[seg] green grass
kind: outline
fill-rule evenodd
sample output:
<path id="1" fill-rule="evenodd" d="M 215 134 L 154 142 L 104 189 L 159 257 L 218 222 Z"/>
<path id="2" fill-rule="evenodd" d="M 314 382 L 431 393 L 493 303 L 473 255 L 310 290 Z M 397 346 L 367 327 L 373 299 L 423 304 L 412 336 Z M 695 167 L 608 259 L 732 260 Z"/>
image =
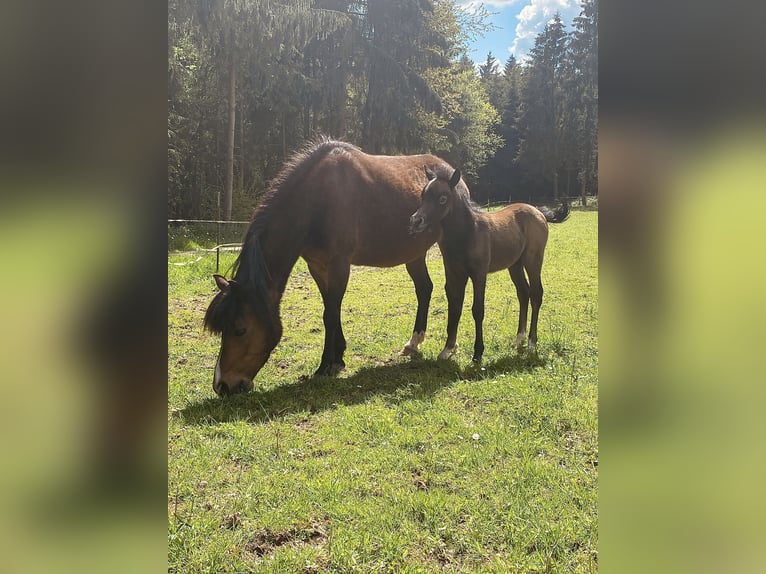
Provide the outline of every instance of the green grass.
<path id="1" fill-rule="evenodd" d="M 281 304 L 285 335 L 249 394 L 219 399 L 210 388 L 219 340 L 202 332 L 201 319 L 213 292 L 214 256 L 169 255 L 169 489 L 168 504 L 169 568 L 175 572 L 597 572 L 597 211 L 575 211 L 565 224 L 552 225 L 542 277 L 546 291 L 540 319 L 538 354 L 512 350 L 519 306 L 508 273 L 492 274 L 487 286 L 484 363 L 478 368 L 470 362 L 473 339 L 470 284 L 458 338 L 461 348 L 453 361 L 435 361 L 444 343 L 447 309 L 441 260 L 436 248 L 428 256 L 435 287 L 423 356 L 412 359 L 397 355 L 411 334 L 415 308 L 415 293 L 405 269 L 353 268 L 343 309 L 347 369 L 337 378 L 310 378 L 319 362 L 323 340 L 321 299 L 303 261 L 298 261 Z M 222 254 L 223 271 L 233 262 L 233 254 Z"/>

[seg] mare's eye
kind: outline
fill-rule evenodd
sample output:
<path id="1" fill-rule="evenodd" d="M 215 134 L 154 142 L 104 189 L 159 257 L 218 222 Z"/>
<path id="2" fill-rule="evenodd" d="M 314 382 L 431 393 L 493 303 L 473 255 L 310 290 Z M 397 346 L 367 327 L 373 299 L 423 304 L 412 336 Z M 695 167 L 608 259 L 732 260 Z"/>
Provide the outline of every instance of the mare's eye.
<path id="1" fill-rule="evenodd" d="M 443 205 L 446 204 L 447 200 L 448 199 L 446 195 L 442 195 L 439 199 L 439 204 Z"/>
<path id="2" fill-rule="evenodd" d="M 245 334 L 247 330 L 247 329 L 243 327 L 241 328 L 235 328 L 234 332 L 233 332 L 235 336 L 241 336 Z"/>

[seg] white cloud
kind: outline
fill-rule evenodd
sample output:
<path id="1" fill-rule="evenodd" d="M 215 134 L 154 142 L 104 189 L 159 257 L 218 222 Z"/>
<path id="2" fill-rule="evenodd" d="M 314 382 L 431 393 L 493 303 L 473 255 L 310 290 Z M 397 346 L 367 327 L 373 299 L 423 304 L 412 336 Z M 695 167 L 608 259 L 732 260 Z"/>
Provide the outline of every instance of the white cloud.
<path id="1" fill-rule="evenodd" d="M 467 0 L 458 4 L 464 9 L 469 10 L 475 9 L 483 5 L 486 7 L 501 9 L 511 5 L 520 3 L 522 0 Z"/>
<path id="2" fill-rule="evenodd" d="M 558 12 L 568 31 L 573 19 L 579 14 L 580 8 L 579 0 L 529 0 L 528 4 L 520 11 L 517 17 L 518 23 L 515 30 L 515 37 L 513 42 L 508 48 L 509 54 L 514 54 L 519 61 L 526 58 L 530 49 L 534 46 L 535 37 L 542 31 L 545 26 L 554 16 Z"/>

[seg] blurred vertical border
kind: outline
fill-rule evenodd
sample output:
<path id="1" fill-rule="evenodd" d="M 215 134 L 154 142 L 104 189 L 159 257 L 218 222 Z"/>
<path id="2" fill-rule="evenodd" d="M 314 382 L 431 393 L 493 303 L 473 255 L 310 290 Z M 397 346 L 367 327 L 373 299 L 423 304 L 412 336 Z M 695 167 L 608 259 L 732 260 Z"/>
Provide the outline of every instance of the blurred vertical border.
<path id="1" fill-rule="evenodd" d="M 163 2 L 98 0 L 51 2 L 8 0 L 0 9 L 0 315 L 0 401 L 3 457 L 0 484 L 0 546 L 4 572 L 148 572 L 166 569 L 165 517 L 166 485 L 164 401 L 166 397 L 166 116 L 167 6 Z"/>
<path id="2" fill-rule="evenodd" d="M 600 4 L 600 166 L 600 403 L 599 566 L 604 572 L 645 573 L 762 572 L 766 561 L 763 486 L 766 482 L 765 418 L 761 412 L 766 396 L 762 360 L 766 326 L 766 271 L 762 246 L 766 203 L 766 126 L 763 27 L 766 5 L 752 2 L 637 2 L 618 0 Z"/>
<path id="3" fill-rule="evenodd" d="M 7 572 L 150 572 L 166 567 L 165 521 L 166 273 L 166 5 L 161 2 L 71 1 L 62 3 L 10 0 L 0 8 L 0 234 L 0 348 L 3 470 L 0 486 L 0 552 Z M 763 46 L 764 4 L 741 0 L 722 3 L 612 0 L 600 6 L 600 237 L 601 241 L 600 524 L 599 566 L 606 572 L 760 572 L 766 561 L 763 520 L 765 471 L 762 346 L 764 340 L 766 276 L 761 245 L 766 199 Z"/>

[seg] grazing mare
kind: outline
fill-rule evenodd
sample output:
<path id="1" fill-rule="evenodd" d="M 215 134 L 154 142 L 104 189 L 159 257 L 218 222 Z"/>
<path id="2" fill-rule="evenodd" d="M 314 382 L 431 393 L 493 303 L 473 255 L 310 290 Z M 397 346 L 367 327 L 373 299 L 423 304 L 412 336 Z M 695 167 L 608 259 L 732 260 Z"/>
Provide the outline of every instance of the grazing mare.
<path id="1" fill-rule="evenodd" d="M 484 212 L 472 202 L 461 184 L 460 170 L 432 169 L 427 165 L 424 169 L 429 180 L 422 192 L 422 204 L 410 219 L 410 232 L 416 235 L 441 224 L 444 235 L 439 243 L 443 257 L 446 280 L 445 288 L 448 301 L 447 341 L 439 359 L 449 358 L 457 348 L 457 333 L 468 277 L 472 280 L 474 292 L 472 311 L 475 324 L 474 362 L 481 361 L 484 349 L 483 334 L 484 300 L 487 274 L 508 268 L 520 305 L 518 329 L 514 345 L 520 345 L 525 341 L 528 306 L 531 299 L 532 314 L 529 335 L 529 349 L 534 351 L 537 340 L 537 323 L 543 296 L 541 271 L 548 234 L 548 222 L 562 222 L 569 216 L 569 208 L 566 203 L 556 212 L 522 203 L 512 204 L 496 212 Z"/>
<path id="2" fill-rule="evenodd" d="M 223 337 L 212 386 L 218 395 L 249 391 L 253 386 L 253 379 L 266 362 L 281 338 L 280 302 L 290 273 L 299 256 L 304 258 L 323 298 L 324 347 L 317 375 L 334 374 L 345 366 L 343 359 L 346 344 L 341 323 L 341 305 L 352 265 L 387 267 L 404 264 L 414 283 L 418 304 L 413 335 L 401 353 L 414 354 L 425 337 L 428 310 L 433 286 L 425 262 L 425 253 L 442 235 L 438 224 L 416 236 L 408 232 L 409 216 L 420 205 L 420 190 L 428 182 L 423 173 L 423 164 L 431 169 L 452 170 L 443 160 L 431 155 L 403 156 L 375 156 L 366 154 L 352 144 L 321 138 L 291 158 L 272 183 L 269 191 L 254 214 L 235 265 L 233 279 L 213 275 L 219 291 L 209 305 L 204 319 L 206 329 Z"/>

